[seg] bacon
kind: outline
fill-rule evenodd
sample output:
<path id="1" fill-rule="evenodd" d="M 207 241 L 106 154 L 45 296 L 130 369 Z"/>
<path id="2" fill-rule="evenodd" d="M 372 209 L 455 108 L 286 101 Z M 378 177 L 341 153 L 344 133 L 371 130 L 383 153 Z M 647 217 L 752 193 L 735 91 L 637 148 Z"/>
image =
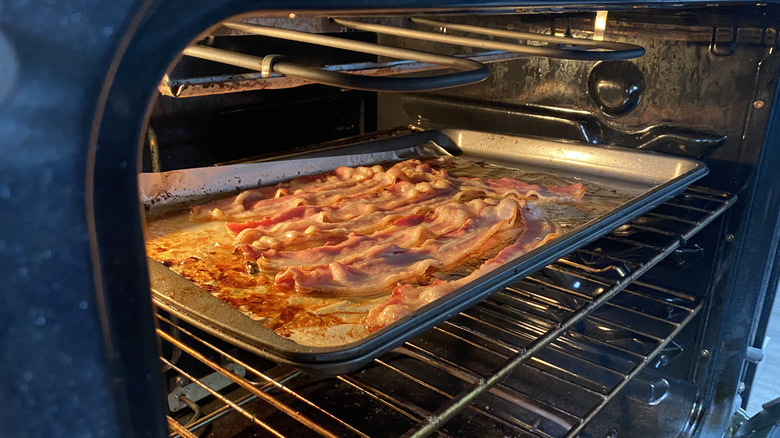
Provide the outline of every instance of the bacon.
<path id="1" fill-rule="evenodd" d="M 364 319 L 369 330 L 375 331 L 400 319 L 416 310 L 489 273 L 504 264 L 538 247 L 560 235 L 561 231 L 558 225 L 547 217 L 543 211 L 529 205 L 521 211 L 522 220 L 526 225 L 526 229 L 513 244 L 507 247 L 470 274 L 457 280 L 449 281 L 436 280 L 428 285 L 401 284 L 395 287 L 390 297 L 385 301 L 372 308 Z"/>
<path id="2" fill-rule="evenodd" d="M 358 253 L 380 244 L 393 244 L 406 248 L 410 248 L 420 246 L 429 240 L 437 238 L 458 228 L 473 216 L 478 215 L 481 209 L 488 205 L 484 202 L 472 202 L 465 204 L 452 202 L 435 208 L 430 214 L 412 214 L 399 218 L 383 229 L 368 235 L 353 233 L 344 241 L 334 245 L 316 247 L 298 251 L 278 251 L 273 249 L 263 252 L 257 260 L 257 264 L 265 270 L 279 270 L 294 266 L 325 264 L 338 260 L 347 255 Z"/>
<path id="3" fill-rule="evenodd" d="M 193 209 L 191 217 L 195 219 L 223 220 L 237 250 L 256 263 L 261 273 L 273 281 L 272 289 L 279 294 L 316 294 L 331 297 L 369 297 L 390 293 L 389 298 L 372 309 L 364 319 L 369 330 L 376 330 L 467 284 L 559 235 L 560 230 L 540 209 L 529 205 L 528 201 L 543 200 L 571 201 L 582 197 L 585 190 L 582 184 L 546 187 L 528 184 L 513 178 L 484 179 L 452 176 L 417 160 L 408 160 L 384 169 L 380 166 L 351 168 L 341 167 L 328 174 L 302 177 L 272 187 L 247 191 L 235 197 Z M 470 274 L 456 281 L 437 280 L 436 275 L 459 267 L 469 260 L 481 260 L 498 251 L 496 255 Z"/>
<path id="4" fill-rule="evenodd" d="M 484 180 L 479 178 L 463 177 L 457 178 L 466 185 L 490 195 L 504 195 L 515 194 L 524 198 L 534 198 L 546 200 L 565 200 L 567 201 L 579 199 L 585 194 L 585 187 L 580 183 L 576 183 L 569 186 L 554 186 L 546 187 L 538 185 L 528 184 L 524 182 L 513 178 L 505 177 L 498 179 L 492 179 Z"/>
<path id="5" fill-rule="evenodd" d="M 371 296 L 386 291 L 398 282 L 419 279 L 430 268 L 440 271 L 451 269 L 468 256 L 474 253 L 491 237 L 502 230 L 513 227 L 522 206 L 520 202 L 512 198 L 506 198 L 497 205 L 489 205 L 483 200 L 471 201 L 478 213 L 464 221 L 463 226 L 441 235 L 438 239 L 426 241 L 421 247 L 405 248 L 392 243 L 376 245 L 363 252 L 351 255 L 330 263 L 309 266 L 289 267 L 275 277 L 275 289 L 284 292 L 337 294 L 341 296 Z"/>
<path id="6" fill-rule="evenodd" d="M 254 189 L 245 191 L 231 199 L 217 201 L 192 209 L 191 218 L 198 220 L 226 220 L 245 219 L 272 214 L 303 205 L 333 205 L 349 199 L 369 197 L 384 190 L 403 191 L 406 184 L 393 188 L 399 183 L 410 183 L 414 185 L 426 182 L 428 186 L 433 187 L 427 180 L 435 181 L 442 173 L 417 160 L 409 160 L 396 164 L 386 171 L 380 166 L 350 168 L 341 166 L 331 174 L 320 178 L 303 177 L 268 188 Z M 445 181 L 437 183 L 439 189 L 444 187 Z"/>

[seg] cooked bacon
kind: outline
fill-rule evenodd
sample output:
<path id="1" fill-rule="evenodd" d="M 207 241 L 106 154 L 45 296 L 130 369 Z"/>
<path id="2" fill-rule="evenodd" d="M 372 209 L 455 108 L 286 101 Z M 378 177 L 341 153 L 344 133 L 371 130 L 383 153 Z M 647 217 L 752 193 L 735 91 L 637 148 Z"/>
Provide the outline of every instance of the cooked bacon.
<path id="1" fill-rule="evenodd" d="M 429 285 L 422 286 L 409 284 L 400 284 L 396 286 L 388 299 L 372 308 L 366 316 L 365 322 L 369 330 L 375 330 L 388 325 L 400 319 L 423 306 L 436 300 L 494 270 L 504 264 L 542 245 L 552 239 L 560 235 L 560 227 L 546 216 L 543 211 L 529 205 L 521 211 L 522 220 L 526 224 L 526 229 L 513 244 L 504 249 L 496 256 L 488 260 L 479 268 L 468 275 L 457 280 L 449 281 L 444 281 L 437 279 Z"/>
<path id="2" fill-rule="evenodd" d="M 437 207 L 428 214 L 413 213 L 394 220 L 386 227 L 369 235 L 354 232 L 345 240 L 337 244 L 317 247 L 296 251 L 278 251 L 273 249 L 262 252 L 256 263 L 266 270 L 279 270 L 294 266 L 319 265 L 337 261 L 346 256 L 362 252 L 374 246 L 382 244 L 394 244 L 404 248 L 411 248 L 420 246 L 431 239 L 435 239 L 460 227 L 469 219 L 480 214 L 481 209 L 488 205 L 486 202 L 473 201 L 466 204 L 451 202 Z"/>
<path id="3" fill-rule="evenodd" d="M 369 312 L 364 321 L 370 330 L 376 330 L 451 292 L 559 235 L 560 229 L 540 211 L 527 203 L 534 200 L 575 200 L 582 197 L 585 190 L 582 184 L 546 187 L 530 184 L 511 178 L 485 179 L 453 176 L 417 160 L 408 160 L 384 169 L 380 166 L 351 168 L 341 167 L 328 174 L 302 177 L 271 187 L 246 191 L 234 197 L 193 209 L 191 217 L 197 219 L 224 220 L 236 249 L 258 265 L 262 274 L 273 278 L 273 290 L 280 294 L 317 294 L 332 297 L 370 297 L 393 291 L 390 297 Z M 435 279 L 436 274 L 449 271 L 469 260 L 479 260 L 497 251 L 496 255 L 470 274 L 454 282 Z"/>
<path id="4" fill-rule="evenodd" d="M 573 200 L 580 199 L 585 193 L 585 187 L 580 183 L 576 183 L 569 186 L 554 186 L 546 187 L 538 185 L 528 184 L 517 179 L 506 177 L 495 179 L 490 179 L 484 180 L 479 178 L 463 177 L 457 178 L 466 185 L 484 192 L 487 194 L 503 196 L 511 194 L 515 194 L 521 197 L 528 198 L 566 200 Z"/>
<path id="5" fill-rule="evenodd" d="M 275 289 L 286 292 L 337 294 L 341 296 L 369 296 L 384 292 L 399 282 L 420 279 L 430 268 L 438 271 L 451 269 L 468 256 L 476 252 L 487 240 L 500 231 L 514 226 L 519 212 L 523 205 L 516 199 L 506 198 L 497 205 L 491 205 L 483 200 L 473 200 L 471 204 L 479 205 L 476 215 L 467 219 L 462 226 L 414 248 L 405 248 L 392 243 L 372 246 L 363 252 L 351 254 L 339 260 L 324 264 L 286 268 L 275 277 Z"/>
<path id="6" fill-rule="evenodd" d="M 399 282 L 419 279 L 431 268 L 439 271 L 451 269 L 466 257 L 474 253 L 491 237 L 503 229 L 512 227 L 522 206 L 520 202 L 512 198 L 508 198 L 493 206 L 489 205 L 483 200 L 474 200 L 470 204 L 479 204 L 476 215 L 466 220 L 460 227 L 442 235 L 437 239 L 427 241 L 417 248 L 405 248 L 392 243 L 376 245 L 363 252 L 349 255 L 339 260 L 324 264 L 288 268 L 276 275 L 274 285 L 277 290 L 287 292 L 337 294 L 343 296 L 370 296 L 386 291 Z"/>
<path id="7" fill-rule="evenodd" d="M 329 175 L 317 178 L 305 177 L 295 179 L 288 183 L 282 183 L 272 187 L 245 191 L 233 198 L 218 201 L 193 208 L 191 215 L 193 219 L 207 219 L 230 220 L 251 218 L 273 214 L 292 208 L 304 205 L 333 205 L 344 201 L 369 198 L 386 189 L 398 193 L 422 183 L 431 188 L 446 188 L 447 181 L 437 177 L 443 172 L 432 169 L 430 165 L 422 163 L 418 160 L 407 160 L 393 166 L 386 171 L 380 166 L 351 168 L 342 166 Z M 429 180 L 438 182 L 430 184 Z"/>

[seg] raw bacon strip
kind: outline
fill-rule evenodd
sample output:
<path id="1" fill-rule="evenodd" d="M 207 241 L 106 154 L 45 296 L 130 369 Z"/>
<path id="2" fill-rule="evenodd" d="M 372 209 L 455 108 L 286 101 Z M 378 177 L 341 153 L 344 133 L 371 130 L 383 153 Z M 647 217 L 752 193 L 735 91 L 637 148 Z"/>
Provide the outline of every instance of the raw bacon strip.
<path id="1" fill-rule="evenodd" d="M 228 230 L 235 235 L 234 244 L 249 257 L 257 258 L 261 252 L 270 249 L 283 250 L 292 247 L 299 248 L 305 238 L 313 238 L 305 247 L 310 248 L 327 243 L 339 243 L 351 232 L 362 234 L 370 234 L 385 228 L 404 215 L 425 214 L 437 205 L 460 200 L 464 197 L 464 193 L 449 188 L 439 189 L 422 186 L 427 183 L 405 183 L 411 185 L 398 196 L 395 191 L 389 191 L 388 195 L 365 201 L 346 202 L 338 207 L 318 207 L 302 206 L 259 220 L 251 220 L 244 223 L 227 223 Z"/>
<path id="2" fill-rule="evenodd" d="M 373 247 L 363 254 L 363 258 L 351 260 L 346 263 L 337 261 L 324 265 L 289 268 L 276 276 L 274 286 L 277 291 L 292 293 L 320 293 L 341 296 L 369 296 L 384 292 L 398 282 L 410 277 L 418 278 L 424 275 L 437 261 L 429 255 L 390 244 Z"/>
<path id="3" fill-rule="evenodd" d="M 512 198 L 508 198 L 501 201 L 498 205 L 481 207 L 480 214 L 470 219 L 461 227 L 417 248 L 409 249 L 392 244 L 385 244 L 374 247 L 365 252 L 326 264 L 288 268 L 278 274 L 275 279 L 275 287 L 278 291 L 304 293 L 316 292 L 344 296 L 368 296 L 383 292 L 400 281 L 420 279 L 430 268 L 438 270 L 445 270 L 453 268 L 466 257 L 474 253 L 491 237 L 505 229 L 517 226 L 515 222 L 522 207 L 521 201 Z M 486 202 L 483 200 L 475 200 L 474 202 Z"/>
<path id="4" fill-rule="evenodd" d="M 286 183 L 280 183 L 273 186 L 250 189 L 243 191 L 236 196 L 211 202 L 206 204 L 192 207 L 190 213 L 190 218 L 194 220 L 229 220 L 233 215 L 238 214 L 251 209 L 254 204 L 260 200 L 278 198 L 289 195 L 292 191 L 304 186 L 320 183 L 326 181 L 327 175 L 315 175 L 311 176 L 304 176 L 296 178 Z"/>
<path id="5" fill-rule="evenodd" d="M 451 232 L 461 227 L 470 218 L 479 215 L 482 208 L 489 205 L 485 202 L 473 201 L 466 204 L 460 204 L 453 202 L 437 207 L 429 215 L 411 214 L 395 220 L 387 227 L 370 235 L 365 235 L 354 233 L 346 240 L 335 245 L 318 247 L 299 251 L 282 251 L 270 250 L 263 252 L 257 262 L 260 267 L 266 270 L 279 270 L 294 266 L 324 265 L 341 259 L 349 255 L 361 253 L 376 245 L 387 244 L 394 244 L 404 248 L 411 248 L 420 246 L 430 240 Z"/>
<path id="6" fill-rule="evenodd" d="M 443 174 L 418 160 L 409 160 L 396 164 L 386 171 L 380 166 L 351 168 L 341 167 L 335 170 L 333 174 L 325 177 L 304 177 L 280 184 L 272 188 L 248 190 L 232 198 L 193 208 L 191 219 L 208 219 L 231 220 L 264 216 L 277 213 L 287 209 L 303 205 L 332 205 L 347 199 L 368 198 L 401 182 L 417 183 L 441 180 L 436 183 L 437 188 L 446 186 L 447 182 L 436 176 Z"/>
<path id="7" fill-rule="evenodd" d="M 358 200 L 347 201 L 337 206 L 299 206 L 267 216 L 261 220 L 252 220 L 242 223 L 228 223 L 227 227 L 231 234 L 236 235 L 246 229 L 257 229 L 265 234 L 282 233 L 289 231 L 300 231 L 314 225 L 322 229 L 339 226 L 348 226 L 358 228 L 371 224 L 379 226 L 378 222 L 389 214 L 403 215 L 412 210 L 427 205 L 436 205 L 456 198 L 458 194 L 451 190 L 423 190 L 411 189 L 399 197 L 390 191 L 387 195 L 364 201 Z"/>
<path id="8" fill-rule="evenodd" d="M 502 265 L 538 247 L 560 235 L 560 227 L 548 218 L 543 211 L 533 208 L 529 205 L 521 211 L 521 217 L 527 227 L 516 241 L 493 258 L 488 260 L 479 268 L 461 279 L 450 281 L 435 280 L 432 284 L 425 286 L 417 286 L 409 284 L 401 284 L 394 288 L 390 298 L 371 309 L 364 320 L 369 330 L 377 330 L 402 318 L 417 309 L 440 298 L 490 272 Z"/>
<path id="9" fill-rule="evenodd" d="M 570 200 L 580 199 L 585 194 L 585 187 L 580 183 L 576 183 L 569 186 L 556 186 L 546 187 L 538 185 L 528 184 L 517 179 L 506 177 L 498 179 L 491 179 L 485 180 L 478 178 L 464 177 L 456 178 L 465 185 L 482 191 L 487 194 L 495 196 L 505 196 L 509 194 L 515 194 L 524 198 L 530 198 L 535 197 L 539 199 Z"/>

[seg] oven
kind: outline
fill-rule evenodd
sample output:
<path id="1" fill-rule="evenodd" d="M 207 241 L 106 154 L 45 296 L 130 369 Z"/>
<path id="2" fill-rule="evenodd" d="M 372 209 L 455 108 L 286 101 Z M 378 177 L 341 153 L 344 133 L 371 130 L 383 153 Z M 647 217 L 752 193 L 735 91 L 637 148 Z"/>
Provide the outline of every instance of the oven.
<path id="1" fill-rule="evenodd" d="M 3 263 L 0 424 L 9 436 L 123 436 L 238 437 L 261 436 L 530 436 L 534 437 L 701 436 L 771 436 L 777 416 L 771 403 L 755 418 L 744 416 L 778 283 L 777 253 L 780 186 L 773 172 L 778 165 L 777 34 L 780 12 L 774 3 L 727 2 L 721 3 L 399 2 L 123 1 L 108 2 L 0 3 L 0 127 L 3 136 L 0 181 L 0 253 Z M 409 329 L 395 330 L 389 341 L 323 367 L 316 353 L 303 363 L 273 354 L 239 336 L 228 335 L 170 297 L 190 287 L 177 282 L 168 296 L 162 293 L 171 271 L 146 257 L 147 216 L 154 206 L 138 197 L 145 180 L 188 169 L 226 169 L 246 163 L 297 163 L 298 158 L 323 162 L 335 150 L 357 156 L 379 145 L 409 144 L 409 138 L 457 145 L 477 138 L 494 159 L 499 148 L 518 155 L 519 138 L 532 154 L 586 150 L 597 175 L 611 167 L 638 180 L 659 173 L 664 162 L 649 157 L 699 163 L 707 169 L 589 234 L 580 234 L 484 287 L 484 291 Z"/>

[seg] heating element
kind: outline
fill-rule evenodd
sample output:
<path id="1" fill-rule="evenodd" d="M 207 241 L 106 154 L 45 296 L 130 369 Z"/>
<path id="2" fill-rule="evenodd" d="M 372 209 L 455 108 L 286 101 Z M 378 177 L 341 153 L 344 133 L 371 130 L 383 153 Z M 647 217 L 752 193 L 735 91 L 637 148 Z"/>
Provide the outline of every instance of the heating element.
<path id="1" fill-rule="evenodd" d="M 329 378 L 319 378 L 236 351 L 160 312 L 158 333 L 172 354 L 160 360 L 174 374 L 211 395 L 197 404 L 185 399 L 192 409 L 179 410 L 171 436 L 187 436 L 180 426 L 200 437 L 209 425 L 215 425 L 211 436 L 227 436 L 246 428 L 264 430 L 275 436 L 428 436 L 453 436 L 502 434 L 541 437 L 574 437 L 587 430 L 589 423 L 627 384 L 637 387 L 631 392 L 646 405 L 660 404 L 669 390 L 669 382 L 660 377 L 642 377 L 647 365 L 660 366 L 674 359 L 681 349 L 671 341 L 701 310 L 702 299 L 636 279 L 688 243 L 689 239 L 733 204 L 736 197 L 693 185 L 683 194 L 449 320 L 378 359 L 360 371 Z M 217 391 L 204 382 L 213 380 L 214 373 L 228 377 L 235 384 Z M 176 363 L 194 360 L 202 365 L 204 375 L 197 375 Z"/>

